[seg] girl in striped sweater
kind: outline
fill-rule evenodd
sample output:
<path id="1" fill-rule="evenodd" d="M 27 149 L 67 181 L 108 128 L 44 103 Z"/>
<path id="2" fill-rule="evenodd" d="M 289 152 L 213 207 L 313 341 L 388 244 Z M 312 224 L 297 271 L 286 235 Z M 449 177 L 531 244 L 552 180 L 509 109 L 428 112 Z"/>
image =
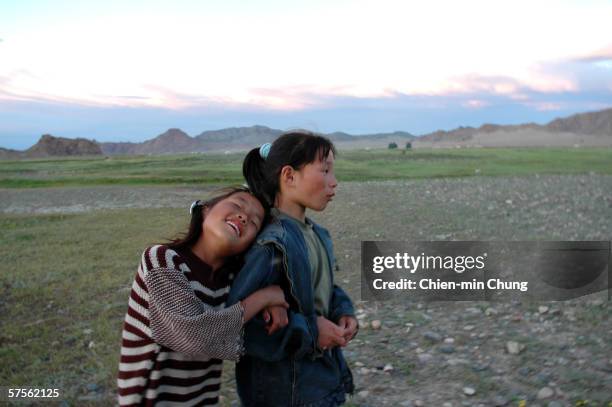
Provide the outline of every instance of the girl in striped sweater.
<path id="1" fill-rule="evenodd" d="M 281 289 L 277 285 L 263 288 L 231 307 L 224 307 L 234 272 L 240 270 L 240 262 L 237 257 L 250 246 L 265 220 L 267 213 L 260 201 L 245 188 L 235 188 L 206 202 L 197 201 L 192 205 L 189 231 L 181 238 L 176 239 L 169 244 L 152 246 L 145 250 L 133 283 L 123 327 L 121 354 L 118 376 L 118 397 L 120 406 L 182 405 L 213 405 L 218 404 L 222 359 L 237 361 L 243 353 L 243 324 L 266 307 L 277 305 L 288 307 Z M 286 324 L 285 318 L 281 321 L 280 328 Z"/>

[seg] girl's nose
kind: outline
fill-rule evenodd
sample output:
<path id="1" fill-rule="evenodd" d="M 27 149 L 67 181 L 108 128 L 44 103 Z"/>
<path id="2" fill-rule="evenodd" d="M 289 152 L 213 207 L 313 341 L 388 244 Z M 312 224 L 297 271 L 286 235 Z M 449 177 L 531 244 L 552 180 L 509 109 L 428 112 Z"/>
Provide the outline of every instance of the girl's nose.
<path id="1" fill-rule="evenodd" d="M 242 214 L 239 214 L 238 217 L 241 223 L 245 224 L 247 223 L 246 216 Z"/>
<path id="2" fill-rule="evenodd" d="M 338 184 L 337 180 L 335 176 L 336 175 L 333 175 L 331 180 L 330 181 L 330 187 L 335 188 Z"/>

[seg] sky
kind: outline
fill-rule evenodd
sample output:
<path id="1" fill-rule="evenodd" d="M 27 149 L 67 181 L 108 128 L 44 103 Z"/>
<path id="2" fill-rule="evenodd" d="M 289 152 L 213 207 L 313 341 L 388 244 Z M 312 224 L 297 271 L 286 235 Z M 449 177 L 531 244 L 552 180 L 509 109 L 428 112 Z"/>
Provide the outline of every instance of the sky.
<path id="1" fill-rule="evenodd" d="M 0 148 L 27 149 L 44 133 L 65 137 L 83 137 L 100 141 L 144 141 L 176 127 L 194 136 L 206 130 L 259 124 L 279 129 L 304 128 L 320 132 L 344 131 L 354 135 L 402 130 L 418 135 L 437 130 L 485 124 L 545 123 L 555 118 L 612 107 L 612 1 L 524 0 L 505 1 L 465 0 L 396 1 L 392 0 L 225 1 L 121 1 L 1 0 L 0 5 Z"/>

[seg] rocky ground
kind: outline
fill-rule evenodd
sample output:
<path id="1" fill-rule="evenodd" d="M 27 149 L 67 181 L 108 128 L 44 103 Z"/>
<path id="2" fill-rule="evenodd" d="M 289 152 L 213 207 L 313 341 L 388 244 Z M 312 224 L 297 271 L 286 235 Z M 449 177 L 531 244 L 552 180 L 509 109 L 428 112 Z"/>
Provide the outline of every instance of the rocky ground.
<path id="1" fill-rule="evenodd" d="M 339 186 L 336 197 L 325 212 L 312 216 L 332 232 L 341 269 L 336 278 L 354 298 L 362 328 L 345 352 L 355 377 L 356 391 L 348 403 L 355 406 L 503 406 L 507 405 L 550 406 L 612 406 L 612 324 L 609 317 L 610 305 L 606 293 L 564 302 L 533 303 L 441 302 L 417 302 L 407 296 L 392 301 L 366 302 L 360 300 L 360 241 L 369 240 L 612 240 L 612 177 L 591 174 L 574 176 L 482 177 L 400 181 L 344 183 Z M 131 207 L 185 207 L 212 189 L 101 187 L 98 188 L 2 190 L 0 213 L 37 213 L 74 212 Z M 223 404 L 236 404 L 232 374 L 225 376 Z"/>

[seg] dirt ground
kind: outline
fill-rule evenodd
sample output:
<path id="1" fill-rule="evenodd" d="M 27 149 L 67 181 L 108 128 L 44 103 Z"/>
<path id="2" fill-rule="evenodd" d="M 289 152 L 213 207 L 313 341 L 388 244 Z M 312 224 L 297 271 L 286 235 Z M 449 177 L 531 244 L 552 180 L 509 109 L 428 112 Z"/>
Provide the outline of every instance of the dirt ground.
<path id="1" fill-rule="evenodd" d="M 610 406 L 612 401 L 612 327 L 607 293 L 565 302 L 534 303 L 440 302 L 417 302 L 407 297 L 389 302 L 365 302 L 360 300 L 360 241 L 369 240 L 612 240 L 612 176 L 587 174 L 574 176 L 482 177 L 374 182 L 340 183 L 336 197 L 325 212 L 312 214 L 313 218 L 331 231 L 341 269 L 335 280 L 347 289 L 355 301 L 362 329 L 345 351 L 353 372 L 357 390 L 348 403 L 360 406 L 499 406 L 524 404 L 530 406 Z M 206 196 L 213 188 L 94 187 L 82 188 L 1 190 L 0 213 L 44 213 L 93 211 L 101 209 L 152 207 L 187 207 L 192 200 Z M 223 391 L 225 404 L 236 404 L 233 379 L 228 374 Z M 509 342 L 518 342 L 519 352 L 509 352 Z"/>

